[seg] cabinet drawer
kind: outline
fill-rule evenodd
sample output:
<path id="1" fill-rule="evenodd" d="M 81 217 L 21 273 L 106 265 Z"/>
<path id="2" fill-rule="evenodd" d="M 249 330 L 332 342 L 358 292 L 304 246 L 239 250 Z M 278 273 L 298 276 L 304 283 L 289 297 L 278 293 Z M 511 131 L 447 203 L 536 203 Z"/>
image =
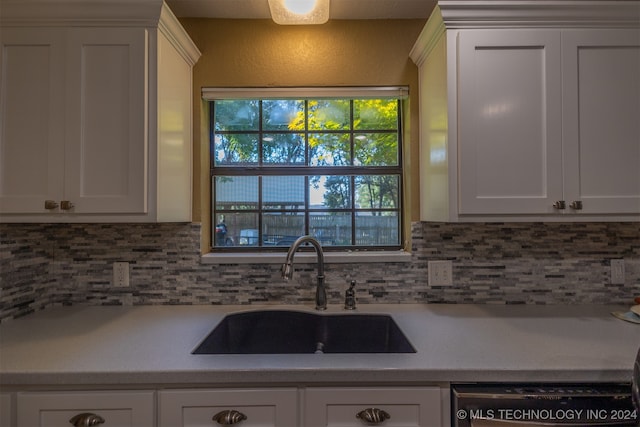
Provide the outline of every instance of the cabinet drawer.
<path id="1" fill-rule="evenodd" d="M 119 427 L 153 427 L 155 419 L 154 414 L 154 391 L 145 391 L 117 392 L 35 392 L 17 393 L 17 427 L 71 427 L 70 419 L 79 414 L 88 413 L 104 418 L 104 426 Z"/>
<path id="2" fill-rule="evenodd" d="M 382 425 L 386 427 L 440 427 L 442 418 L 441 411 L 441 396 L 440 389 L 436 387 L 422 387 L 418 388 L 310 388 L 305 391 L 305 427 L 338 427 L 374 425 Z M 388 415 L 388 419 L 378 423 L 365 419 L 367 415 L 363 411 L 380 415 L 382 411 Z"/>
<path id="3" fill-rule="evenodd" d="M 298 427 L 297 392 L 296 388 L 284 388 L 282 389 L 231 389 L 209 390 L 169 390 L 159 392 L 159 427 L 187 427 L 225 425 L 212 420 L 216 415 L 228 411 L 236 411 L 237 416 L 243 420 L 236 425 L 243 427 Z"/>

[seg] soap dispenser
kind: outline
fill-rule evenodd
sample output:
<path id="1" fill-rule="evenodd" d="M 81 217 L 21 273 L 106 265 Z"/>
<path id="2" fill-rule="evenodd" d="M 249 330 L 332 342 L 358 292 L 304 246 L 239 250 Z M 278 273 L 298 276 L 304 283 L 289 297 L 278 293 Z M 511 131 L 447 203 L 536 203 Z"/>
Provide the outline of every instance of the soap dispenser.
<path id="1" fill-rule="evenodd" d="M 349 310 L 355 310 L 356 308 L 356 301 L 355 292 L 354 288 L 356 284 L 356 283 L 355 279 L 350 282 L 350 286 L 345 292 L 345 302 L 344 309 Z"/>

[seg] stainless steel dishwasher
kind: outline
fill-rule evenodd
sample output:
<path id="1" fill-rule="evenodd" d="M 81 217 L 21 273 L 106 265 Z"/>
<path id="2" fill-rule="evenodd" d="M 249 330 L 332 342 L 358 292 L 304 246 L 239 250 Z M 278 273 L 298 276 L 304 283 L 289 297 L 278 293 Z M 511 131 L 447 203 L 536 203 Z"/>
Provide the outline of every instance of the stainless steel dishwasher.
<path id="1" fill-rule="evenodd" d="M 632 402 L 631 384 L 592 384 L 586 385 L 572 384 L 466 384 L 464 385 L 452 385 L 452 427 L 543 427 L 559 426 L 566 427 L 573 426 L 634 427 L 638 426 L 639 416 Z"/>

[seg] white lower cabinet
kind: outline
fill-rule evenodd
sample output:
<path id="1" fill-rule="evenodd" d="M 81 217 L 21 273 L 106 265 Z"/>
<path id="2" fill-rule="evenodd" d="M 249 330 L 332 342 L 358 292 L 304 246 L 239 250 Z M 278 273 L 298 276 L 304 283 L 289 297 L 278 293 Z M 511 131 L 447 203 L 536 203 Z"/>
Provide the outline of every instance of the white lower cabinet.
<path id="1" fill-rule="evenodd" d="M 23 392 L 17 394 L 17 427 L 58 427 L 81 426 L 141 427 L 153 427 L 155 423 L 155 400 L 154 391 L 75 391 L 73 392 Z"/>
<path id="2" fill-rule="evenodd" d="M 294 388 L 267 388 L 261 389 L 173 390 L 164 390 L 159 392 L 159 427 L 194 427 L 236 425 L 243 427 L 298 427 L 298 391 Z"/>
<path id="3" fill-rule="evenodd" d="M 367 388 L 310 388 L 305 390 L 304 415 L 304 427 L 337 427 L 377 425 L 387 427 L 439 427 L 443 425 L 441 403 L 441 389 L 437 387 Z"/>
<path id="4" fill-rule="evenodd" d="M 312 387 L 308 388 L 288 387 L 146 390 L 82 391 L 50 391 L 1 393 L 0 427 L 68 427 L 73 426 L 146 427 L 209 427 L 224 426 L 253 427 L 351 427 L 370 426 L 393 427 L 445 427 L 449 425 L 443 414 L 447 412 L 448 390 L 437 386 L 423 387 Z M 12 415 L 12 396 L 15 397 L 15 414 Z"/>

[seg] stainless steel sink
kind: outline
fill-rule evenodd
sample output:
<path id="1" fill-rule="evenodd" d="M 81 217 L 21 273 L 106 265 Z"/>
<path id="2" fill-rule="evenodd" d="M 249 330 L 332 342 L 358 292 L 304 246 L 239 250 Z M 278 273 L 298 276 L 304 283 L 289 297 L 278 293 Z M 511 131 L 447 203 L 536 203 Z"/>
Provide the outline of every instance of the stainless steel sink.
<path id="1" fill-rule="evenodd" d="M 311 353 L 415 353 L 415 350 L 391 316 L 379 314 L 320 314 L 283 310 L 264 310 L 231 314 L 226 316 L 200 344 L 192 353 L 197 354 L 288 354 Z"/>

